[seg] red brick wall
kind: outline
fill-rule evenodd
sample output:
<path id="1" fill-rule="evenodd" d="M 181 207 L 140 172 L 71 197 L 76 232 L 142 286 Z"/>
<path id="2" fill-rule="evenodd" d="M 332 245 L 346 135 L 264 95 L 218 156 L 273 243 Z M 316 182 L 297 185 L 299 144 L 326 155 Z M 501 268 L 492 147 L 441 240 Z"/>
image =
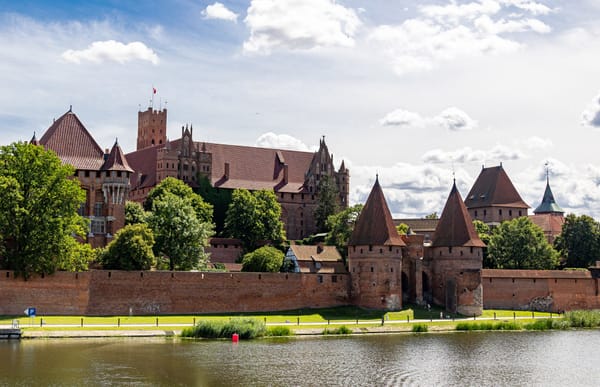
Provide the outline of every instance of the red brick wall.
<path id="1" fill-rule="evenodd" d="M 345 274 L 247 273 L 151 272 L 99 271 L 80 273 L 59 272 L 51 276 L 32 278 L 26 281 L 20 278 L 14 279 L 12 272 L 0 272 L 0 315 L 21 315 L 26 307 L 36 307 L 39 315 L 68 314 L 93 315 L 127 315 L 131 307 L 133 314 L 188 314 L 212 312 L 240 312 L 286 310 L 310 307 L 328 307 L 348 305 L 349 276 Z"/>
<path id="2" fill-rule="evenodd" d="M 488 270 L 483 270 L 482 280 L 483 288 L 484 309 L 504 309 L 545 310 L 554 312 L 577 309 L 595 309 L 600 308 L 600 297 L 598 293 L 598 279 L 592 278 L 589 272 L 583 271 L 566 272 L 562 271 L 506 270 Z"/>

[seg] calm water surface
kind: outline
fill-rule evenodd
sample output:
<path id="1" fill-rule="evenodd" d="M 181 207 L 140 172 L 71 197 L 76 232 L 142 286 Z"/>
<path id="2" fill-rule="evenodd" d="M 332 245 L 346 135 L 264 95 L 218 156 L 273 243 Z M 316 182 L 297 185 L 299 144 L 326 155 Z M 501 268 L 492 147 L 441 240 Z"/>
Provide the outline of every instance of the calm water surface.
<path id="1" fill-rule="evenodd" d="M 181 341 L 174 339 L 74 339 L 7 341 L 0 342 L 0 385 L 129 385 L 264 386 L 306 386 L 339 385 L 356 386 L 431 385 L 558 386 L 600 385 L 600 331 L 591 331 L 457 333 L 414 335 L 381 335 L 258 340 L 233 344 L 228 341 Z"/>

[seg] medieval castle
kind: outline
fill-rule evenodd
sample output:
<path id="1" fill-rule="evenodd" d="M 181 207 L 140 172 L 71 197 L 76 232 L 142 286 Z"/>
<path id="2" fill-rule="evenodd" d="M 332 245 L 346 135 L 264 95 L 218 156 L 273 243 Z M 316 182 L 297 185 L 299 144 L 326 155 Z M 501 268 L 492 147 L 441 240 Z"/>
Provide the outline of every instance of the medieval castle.
<path id="1" fill-rule="evenodd" d="M 31 141 L 56 152 L 62 161 L 76 167 L 76 175 L 86 193 L 86 202 L 79 212 L 92 220 L 87 241 L 94 246 L 105 246 L 124 223 L 124 205 L 126 200 L 143 201 L 150 190 L 166 177 L 176 177 L 195 187 L 200 178 L 206 178 L 213 187 L 221 189 L 273 189 L 282 207 L 282 219 L 289 239 L 299 239 L 312 234 L 316 229 L 313 214 L 318 202 L 319 181 L 326 176 L 336 183 L 339 194 L 338 201 L 341 207 L 347 207 L 350 173 L 343 163 L 337 171 L 324 139 L 320 141 L 319 150 L 313 153 L 201 142 L 194 141 L 192 126 L 182 128 L 181 138 L 171 141 L 166 138 L 167 110 L 149 110 L 138 112 L 138 135 L 136 151 L 124 155 L 117 142 L 104 152 L 71 109 L 55 121 L 39 140 L 34 137 Z M 484 307 L 483 278 L 492 274 L 482 270 L 483 244 L 475 231 L 472 220 L 478 219 L 493 226 L 504 220 L 527 215 L 529 206 L 523 201 L 501 165 L 496 167 L 484 168 L 464 202 L 455 185 L 451 187 L 447 201 L 431 235 L 420 233 L 398 234 L 381 187 L 377 178 L 348 243 L 347 267 L 332 264 L 329 271 L 320 271 L 321 265 L 315 265 L 308 275 L 317 274 L 318 283 L 323 283 L 324 275 L 331 277 L 331 294 L 321 295 L 312 283 L 303 281 L 302 295 L 310 289 L 315 300 L 322 296 L 327 300 L 326 305 L 352 304 L 367 308 L 397 310 L 406 302 L 443 305 L 447 310 L 467 315 L 479 315 Z M 564 213 L 556 203 L 548 184 L 542 202 L 531 219 L 543 228 L 549 240 L 560 233 Z M 322 304 L 301 297 L 297 303 L 304 305 Z M 191 312 L 182 309 L 163 307 L 171 312 Z M 309 254 L 311 260 L 315 261 L 318 254 Z M 262 308 L 256 305 L 243 310 Z"/>

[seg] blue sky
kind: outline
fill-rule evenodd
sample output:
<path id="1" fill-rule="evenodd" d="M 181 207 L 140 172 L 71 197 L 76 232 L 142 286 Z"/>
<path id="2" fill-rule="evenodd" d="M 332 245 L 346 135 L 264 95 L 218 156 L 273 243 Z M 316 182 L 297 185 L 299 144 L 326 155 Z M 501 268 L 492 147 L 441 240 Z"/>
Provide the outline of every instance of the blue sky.
<path id="1" fill-rule="evenodd" d="M 539 204 L 545 184 L 545 162 L 549 162 L 554 195 L 565 210 L 600 218 L 600 162 L 597 149 L 600 139 L 600 2 L 591 0 L 571 1 L 532 0 L 402 1 L 264 0 L 232 1 L 167 0 L 163 1 L 24 1 L 0 4 L 0 132 L 3 144 L 31 138 L 34 131 L 39 135 L 71 106 L 102 147 L 109 147 L 117 137 L 125 151 L 134 150 L 138 110 L 147 108 L 153 86 L 159 89 L 154 101 L 156 107 L 167 104 L 169 137 L 176 138 L 182 125 L 193 124 L 195 140 L 313 150 L 323 134 L 338 164 L 343 158 L 351 170 L 351 202 L 364 202 L 377 172 L 395 216 L 417 217 L 441 211 L 454 177 L 464 197 L 483 166 L 503 164 L 518 190 L 533 208 Z"/>

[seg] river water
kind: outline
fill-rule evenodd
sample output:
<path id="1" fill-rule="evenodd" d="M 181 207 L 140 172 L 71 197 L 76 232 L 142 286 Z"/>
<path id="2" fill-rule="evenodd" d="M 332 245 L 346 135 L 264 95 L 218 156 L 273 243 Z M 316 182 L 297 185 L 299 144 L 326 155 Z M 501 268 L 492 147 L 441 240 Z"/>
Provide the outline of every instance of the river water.
<path id="1" fill-rule="evenodd" d="M 281 339 L 262 339 L 234 344 L 228 341 L 183 341 L 176 339 L 61 339 L 10 341 L 0 342 L 0 385 L 109 385 L 122 384 L 134 386 L 158 385 L 225 386 L 327 386 L 331 385 L 366 386 L 422 385 L 477 386 L 589 386 L 600 385 L 600 330 L 580 330 L 576 331 L 531 332 L 465 332 L 461 333 L 372 335 L 345 337 L 320 337 Z"/>

